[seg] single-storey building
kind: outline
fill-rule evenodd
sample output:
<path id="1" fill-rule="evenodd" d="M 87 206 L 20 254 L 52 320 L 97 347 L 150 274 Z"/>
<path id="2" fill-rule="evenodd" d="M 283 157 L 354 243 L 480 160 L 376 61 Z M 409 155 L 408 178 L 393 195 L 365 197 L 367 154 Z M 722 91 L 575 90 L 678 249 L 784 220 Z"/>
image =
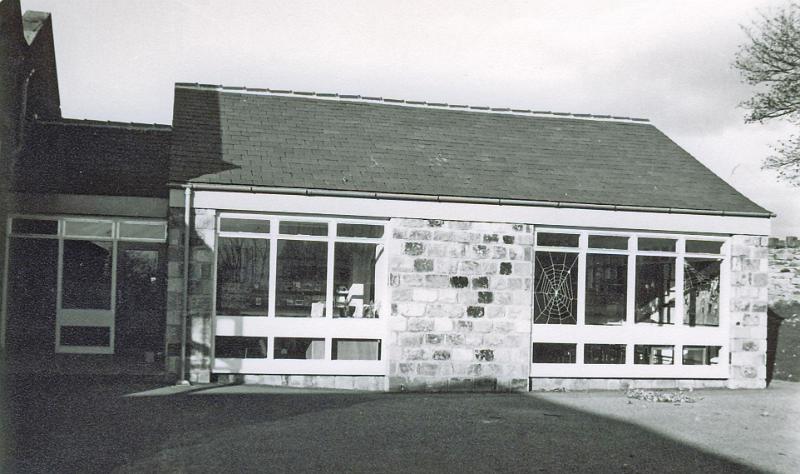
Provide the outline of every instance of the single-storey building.
<path id="1" fill-rule="evenodd" d="M 25 151 L 15 160 L 4 239 L 2 342 L 12 366 L 38 371 L 101 360 L 116 370 L 161 372 L 202 384 L 217 379 L 259 383 L 380 390 L 522 390 L 567 387 L 765 387 L 767 316 L 767 239 L 771 214 L 738 192 L 644 119 L 458 105 L 387 98 L 176 83 L 172 126 L 29 118 Z"/>

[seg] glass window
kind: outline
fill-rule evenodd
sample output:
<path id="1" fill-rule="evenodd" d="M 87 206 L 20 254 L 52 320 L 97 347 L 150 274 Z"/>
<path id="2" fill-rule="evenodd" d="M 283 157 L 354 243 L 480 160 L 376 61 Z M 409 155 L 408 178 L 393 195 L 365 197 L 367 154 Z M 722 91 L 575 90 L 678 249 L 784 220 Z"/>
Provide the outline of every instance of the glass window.
<path id="1" fill-rule="evenodd" d="M 336 242 L 335 247 L 334 278 L 334 317 L 369 318 L 377 317 L 375 294 L 375 270 L 378 254 L 381 250 L 377 244 L 348 243 Z"/>
<path id="2" fill-rule="evenodd" d="M 337 236 L 342 237 L 371 238 L 379 238 L 383 237 L 384 231 L 384 225 L 355 224 L 347 223 L 339 223 L 337 226 Z"/>
<path id="3" fill-rule="evenodd" d="M 533 343 L 533 363 L 576 363 L 576 344 L 552 343 Z"/>
<path id="4" fill-rule="evenodd" d="M 719 326 L 720 281 L 721 261 L 717 259 L 686 258 L 684 262 L 684 324 L 692 326 Z"/>
<path id="5" fill-rule="evenodd" d="M 112 251 L 112 244 L 107 242 L 64 240 L 63 257 L 62 308 L 69 309 L 111 309 Z"/>
<path id="6" fill-rule="evenodd" d="M 537 245 L 540 246 L 565 247 L 578 247 L 579 243 L 579 234 L 543 233 L 537 233 Z"/>
<path id="7" fill-rule="evenodd" d="M 325 317 L 327 274 L 327 242 L 279 240 L 277 252 L 276 315 L 280 317 Z"/>
<path id="8" fill-rule="evenodd" d="M 721 347 L 719 346 L 683 346 L 683 365 L 714 365 L 719 364 L 719 355 Z"/>
<path id="9" fill-rule="evenodd" d="M 718 254 L 720 253 L 723 242 L 717 241 L 709 241 L 687 240 L 685 244 L 685 248 L 686 252 L 693 253 L 709 253 Z"/>
<path id="10" fill-rule="evenodd" d="M 76 220 L 65 220 L 65 232 L 66 236 L 81 237 L 112 237 L 112 231 L 113 223 L 109 221 L 98 221 Z"/>
<path id="11" fill-rule="evenodd" d="M 629 237 L 593 235 L 589 235 L 588 240 L 588 244 L 590 248 L 603 249 L 610 249 L 627 250 Z"/>
<path id="12" fill-rule="evenodd" d="M 268 354 L 267 349 L 267 337 L 262 337 L 219 336 L 215 336 L 215 358 L 267 358 Z"/>
<path id="13" fill-rule="evenodd" d="M 643 251 L 651 251 L 676 252 L 676 239 L 658 238 L 638 238 L 638 250 Z"/>
<path id="14" fill-rule="evenodd" d="M 535 284 L 534 293 L 535 297 L 534 318 L 534 323 L 541 324 L 577 324 L 577 316 L 578 253 L 549 252 L 535 252 Z"/>
<path id="15" fill-rule="evenodd" d="M 275 338 L 275 342 L 274 359 L 324 359 L 325 355 L 325 344 L 324 339 L 308 338 Z"/>
<path id="16" fill-rule="evenodd" d="M 261 219 L 252 219 L 240 218 L 222 217 L 220 224 L 220 231 L 225 232 L 236 232 L 257 233 L 266 234 L 270 232 L 270 221 Z"/>
<path id="17" fill-rule="evenodd" d="M 80 326 L 62 326 L 60 329 L 60 345 L 67 346 L 93 346 L 106 347 L 110 345 L 110 327 Z"/>
<path id="18" fill-rule="evenodd" d="M 672 257 L 638 256 L 636 260 L 636 278 L 635 293 L 636 323 L 643 323 L 672 324 L 672 316 L 675 305 L 675 281 L 676 259 Z"/>
<path id="19" fill-rule="evenodd" d="M 648 345 L 635 345 L 634 356 L 634 364 L 655 365 L 672 365 L 674 358 L 674 346 Z"/>
<path id="20" fill-rule="evenodd" d="M 282 234 L 315 236 L 328 236 L 328 224 L 324 222 L 309 222 L 287 221 L 281 221 L 279 224 L 279 232 Z"/>
<path id="21" fill-rule="evenodd" d="M 14 218 L 12 222 L 12 233 L 19 234 L 29 234 L 56 235 L 58 232 L 58 221 L 54 220 L 41 220 L 18 218 Z"/>
<path id="22" fill-rule="evenodd" d="M 333 339 L 332 356 L 332 360 L 380 360 L 380 340 L 352 339 Z"/>
<path id="23" fill-rule="evenodd" d="M 166 223 L 147 223 L 121 222 L 119 228 L 120 238 L 157 240 L 164 240 L 166 237 Z"/>
<path id="24" fill-rule="evenodd" d="M 627 263 L 628 257 L 624 255 L 611 255 L 587 254 L 585 322 L 590 325 L 619 325 L 625 322 L 627 301 Z"/>
<path id="25" fill-rule="evenodd" d="M 217 263 L 217 288 L 216 305 L 217 313 L 223 315 L 264 316 L 268 315 L 269 260 L 270 244 L 268 240 L 258 239 L 247 239 L 220 237 L 218 242 Z"/>
<path id="26" fill-rule="evenodd" d="M 625 358 L 626 346 L 623 344 L 584 344 L 584 364 L 625 364 Z"/>

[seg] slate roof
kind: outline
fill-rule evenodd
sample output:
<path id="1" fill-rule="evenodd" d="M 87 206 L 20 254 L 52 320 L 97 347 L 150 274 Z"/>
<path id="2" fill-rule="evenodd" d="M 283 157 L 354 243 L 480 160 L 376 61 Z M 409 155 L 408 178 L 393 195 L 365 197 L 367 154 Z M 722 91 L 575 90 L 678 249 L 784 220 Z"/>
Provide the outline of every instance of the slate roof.
<path id="1" fill-rule="evenodd" d="M 188 84 L 176 84 L 170 182 L 258 186 L 528 200 L 554 202 L 684 209 L 769 215 L 767 211 L 745 197 L 687 153 L 654 126 L 639 119 L 617 120 L 607 117 L 532 112 L 419 103 L 389 99 L 282 91 L 251 90 Z"/>
<path id="2" fill-rule="evenodd" d="M 46 193 L 68 193 L 98 195 L 164 197 L 168 195 L 167 185 L 171 127 L 163 125 L 89 121 L 63 119 L 56 121 L 34 122 L 29 129 L 30 134 L 26 141 L 29 145 L 16 164 L 14 190 L 23 192 Z"/>

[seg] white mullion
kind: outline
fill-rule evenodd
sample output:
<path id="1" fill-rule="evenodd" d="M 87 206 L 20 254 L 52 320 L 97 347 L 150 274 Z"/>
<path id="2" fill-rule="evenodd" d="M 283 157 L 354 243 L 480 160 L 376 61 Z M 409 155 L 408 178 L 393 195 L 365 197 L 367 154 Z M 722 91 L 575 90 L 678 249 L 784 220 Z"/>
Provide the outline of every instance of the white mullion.
<path id="1" fill-rule="evenodd" d="M 338 224 L 334 221 L 328 224 L 327 256 L 325 310 L 327 321 L 333 321 L 333 304 L 334 266 L 335 238 Z M 329 336 L 325 336 L 325 360 L 332 360 L 332 338 Z"/>
<path id="2" fill-rule="evenodd" d="M 684 294 L 684 281 L 685 277 L 684 272 L 685 256 L 685 240 L 682 238 L 677 241 L 677 248 L 678 254 L 676 258 L 675 291 L 675 316 L 673 323 L 678 327 L 682 327 L 685 315 Z"/>
<path id="3" fill-rule="evenodd" d="M 277 219 L 270 219 L 270 233 L 269 237 L 270 247 L 269 257 L 268 298 L 268 318 L 276 318 L 275 308 L 276 304 L 277 270 L 278 243 L 277 234 Z"/>
<path id="4" fill-rule="evenodd" d="M 577 326 L 585 326 L 585 306 L 586 278 L 587 270 L 586 272 L 587 256 L 586 251 L 588 243 L 588 236 L 586 233 L 582 233 L 579 238 L 578 269 L 577 307 Z M 583 351 L 580 348 L 578 352 Z"/>
<path id="5" fill-rule="evenodd" d="M 114 240 L 112 243 L 112 253 L 111 296 L 110 308 L 111 314 L 110 339 L 109 349 L 113 355 L 115 352 L 115 339 L 116 317 L 117 280 L 118 252 L 118 241 Z"/>

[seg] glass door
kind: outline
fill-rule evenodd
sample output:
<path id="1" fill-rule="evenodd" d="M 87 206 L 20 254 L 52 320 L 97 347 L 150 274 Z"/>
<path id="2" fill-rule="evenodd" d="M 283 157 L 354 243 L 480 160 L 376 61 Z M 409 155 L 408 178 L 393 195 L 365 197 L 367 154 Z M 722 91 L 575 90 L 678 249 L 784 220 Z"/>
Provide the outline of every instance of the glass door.
<path id="1" fill-rule="evenodd" d="M 63 248 L 61 254 L 59 308 L 57 316 L 56 333 L 56 353 L 114 354 L 114 341 L 115 313 L 113 304 L 115 297 L 115 273 L 114 242 L 94 240 L 66 240 L 62 242 Z"/>
<path id="2" fill-rule="evenodd" d="M 116 301 L 116 354 L 142 362 L 153 363 L 156 356 L 164 351 L 164 333 L 166 298 L 166 275 L 165 270 L 166 252 L 163 244 L 132 242 L 119 242 L 117 258 Z"/>

